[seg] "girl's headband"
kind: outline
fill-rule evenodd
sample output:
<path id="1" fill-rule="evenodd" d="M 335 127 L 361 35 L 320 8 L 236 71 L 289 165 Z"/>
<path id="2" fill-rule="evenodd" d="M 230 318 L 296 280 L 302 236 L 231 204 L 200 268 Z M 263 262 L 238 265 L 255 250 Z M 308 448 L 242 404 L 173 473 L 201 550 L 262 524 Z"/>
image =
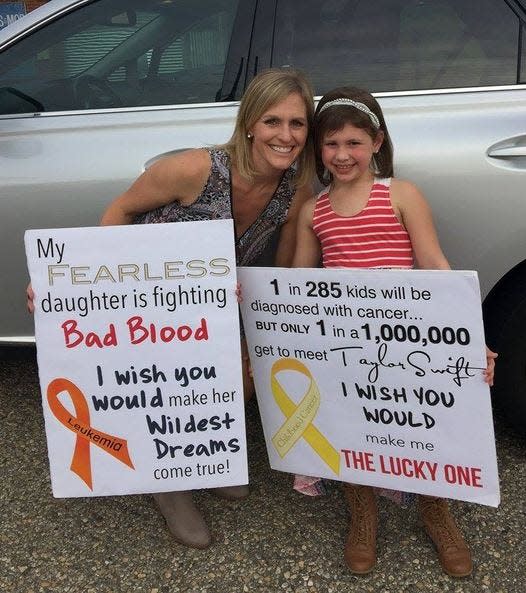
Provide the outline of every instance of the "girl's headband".
<path id="1" fill-rule="evenodd" d="M 342 105 L 346 105 L 351 106 L 359 110 L 368 115 L 376 130 L 380 129 L 380 123 L 378 117 L 372 112 L 370 108 L 363 103 L 355 101 L 351 99 L 347 98 L 340 98 L 333 100 L 326 103 L 319 109 L 318 115 L 328 108 L 334 106 Z"/>

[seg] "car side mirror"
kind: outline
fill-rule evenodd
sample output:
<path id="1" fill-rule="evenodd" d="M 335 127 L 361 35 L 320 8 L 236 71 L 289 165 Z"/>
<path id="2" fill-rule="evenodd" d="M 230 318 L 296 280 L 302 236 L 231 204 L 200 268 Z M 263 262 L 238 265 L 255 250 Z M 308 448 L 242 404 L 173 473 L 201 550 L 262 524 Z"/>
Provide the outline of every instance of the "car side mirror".
<path id="1" fill-rule="evenodd" d="M 116 26 L 135 26 L 137 22 L 137 17 L 136 12 L 132 9 L 127 9 L 125 12 L 119 13 L 111 17 L 109 24 Z"/>
<path id="2" fill-rule="evenodd" d="M 32 113 L 45 111 L 43 104 L 20 91 L 12 87 L 2 87 L 0 90 L 0 115 L 11 114 Z"/>

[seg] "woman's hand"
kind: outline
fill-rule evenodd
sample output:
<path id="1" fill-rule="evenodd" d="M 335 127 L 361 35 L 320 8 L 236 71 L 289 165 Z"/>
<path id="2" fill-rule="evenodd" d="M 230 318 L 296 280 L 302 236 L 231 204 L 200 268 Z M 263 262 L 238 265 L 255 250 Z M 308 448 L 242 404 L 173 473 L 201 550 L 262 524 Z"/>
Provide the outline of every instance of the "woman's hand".
<path id="1" fill-rule="evenodd" d="M 241 283 L 237 283 L 236 286 L 235 295 L 236 293 L 237 302 L 240 303 L 243 301 L 242 291 L 242 287 Z"/>
<path id="2" fill-rule="evenodd" d="M 486 346 L 486 351 L 487 367 L 484 372 L 484 378 L 485 382 L 489 384 L 490 387 L 493 386 L 494 381 L 495 359 L 497 358 L 498 354 L 492 351 Z"/>
<path id="3" fill-rule="evenodd" d="M 32 287 L 31 283 L 29 283 L 26 289 L 27 301 L 27 309 L 29 313 L 33 314 L 35 309 L 34 302 L 34 298 L 35 296 Z"/>

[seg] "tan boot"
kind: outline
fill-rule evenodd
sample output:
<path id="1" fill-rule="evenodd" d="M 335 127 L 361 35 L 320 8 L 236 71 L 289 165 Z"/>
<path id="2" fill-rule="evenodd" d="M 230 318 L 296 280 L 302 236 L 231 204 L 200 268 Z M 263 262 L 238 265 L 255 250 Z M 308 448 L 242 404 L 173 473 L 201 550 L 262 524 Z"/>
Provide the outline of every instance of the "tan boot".
<path id="1" fill-rule="evenodd" d="M 376 539 L 378 519 L 376 496 L 372 487 L 355 485 L 345 484 L 345 494 L 351 514 L 350 529 L 345 549 L 345 560 L 351 571 L 356 574 L 367 574 L 374 568 L 376 561 Z"/>
<path id="2" fill-rule="evenodd" d="M 247 485 L 239 485 L 237 486 L 232 486 L 218 487 L 210 489 L 212 493 L 221 498 L 232 501 L 239 501 L 244 499 L 248 497 L 250 493 L 249 486 Z"/>
<path id="3" fill-rule="evenodd" d="M 444 571 L 452 577 L 465 577 L 471 574 L 473 567 L 471 553 L 469 548 L 449 511 L 447 501 L 443 499 L 425 496 L 418 496 L 418 506 L 420 515 L 427 533 L 435 545 L 440 563 Z"/>
<path id="4" fill-rule="evenodd" d="M 211 535 L 203 517 L 200 512 L 194 504 L 191 491 L 176 491 L 163 493 L 153 494 L 154 499 L 166 521 L 169 530 L 175 539 L 180 543 L 189 547 L 203 549 L 209 547 L 212 541 Z"/>

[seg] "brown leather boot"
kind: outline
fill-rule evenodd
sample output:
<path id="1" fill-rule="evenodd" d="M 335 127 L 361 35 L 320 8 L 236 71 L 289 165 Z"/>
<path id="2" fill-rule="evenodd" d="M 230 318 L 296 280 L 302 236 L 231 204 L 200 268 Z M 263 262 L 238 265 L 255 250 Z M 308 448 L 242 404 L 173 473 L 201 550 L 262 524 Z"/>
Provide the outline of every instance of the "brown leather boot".
<path id="1" fill-rule="evenodd" d="M 169 530 L 175 539 L 180 543 L 188 547 L 203 549 L 209 547 L 212 541 L 211 535 L 203 517 L 193 502 L 192 491 L 177 491 L 153 494 L 154 499 L 166 521 Z"/>
<path id="2" fill-rule="evenodd" d="M 349 484 L 345 484 L 344 488 L 351 515 L 350 522 L 350 529 L 345 549 L 345 560 L 351 571 L 356 574 L 367 574 L 373 569 L 376 562 L 376 539 L 378 519 L 376 496 L 372 487 Z"/>
<path id="3" fill-rule="evenodd" d="M 446 499 L 424 496 L 418 496 L 418 509 L 426 531 L 435 545 L 440 563 L 444 571 L 452 577 L 465 577 L 471 574 L 473 567 L 471 553 L 469 548 L 449 511 Z"/>

